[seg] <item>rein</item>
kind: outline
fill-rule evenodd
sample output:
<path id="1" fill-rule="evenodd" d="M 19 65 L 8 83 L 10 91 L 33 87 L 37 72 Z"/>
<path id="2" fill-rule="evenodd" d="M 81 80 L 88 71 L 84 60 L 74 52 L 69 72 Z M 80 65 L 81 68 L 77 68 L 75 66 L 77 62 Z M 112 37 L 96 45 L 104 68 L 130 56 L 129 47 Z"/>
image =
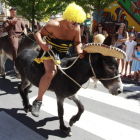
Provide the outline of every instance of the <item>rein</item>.
<path id="1" fill-rule="evenodd" d="M 52 49 L 50 48 L 51 53 L 52 51 L 53 56 L 51 55 L 49 51 L 48 52 L 48 53 L 53 61 L 54 61 L 55 65 L 58 66 L 58 67 L 63 74 L 64 74 L 69 78 L 81 88 L 87 89 L 89 86 L 90 79 L 89 77 L 88 84 L 86 87 L 84 87 L 78 83 L 71 77 L 64 72 L 63 69 L 68 69 L 73 66 L 76 62 L 78 60 L 79 56 L 76 58 L 76 59 L 69 67 L 65 68 L 61 68 L 61 66 L 57 64 L 55 55 Z M 94 80 L 94 81 L 93 85 L 94 83 L 94 88 L 97 88 L 97 82 L 100 80 L 111 80 L 119 77 L 120 75 L 115 76 L 111 78 L 102 78 L 98 79 L 97 80 L 96 75 L 93 68 L 91 61 L 91 52 L 89 55 L 89 63 L 85 62 L 85 63 L 90 64 L 94 77 L 94 78 L 91 79 Z M 46 52 L 44 51 L 43 57 L 44 56 Z"/>
<path id="2" fill-rule="evenodd" d="M 88 85 L 86 87 L 81 86 L 78 82 L 75 81 L 73 78 L 68 75 L 63 71 L 63 69 L 68 69 L 73 66 L 75 63 L 78 60 L 79 56 L 76 58 L 76 60 L 68 67 L 67 68 L 61 68 L 61 66 L 57 64 L 57 62 L 56 62 L 56 58 L 54 53 L 53 50 L 50 47 L 50 50 L 52 52 L 53 56 L 50 54 L 49 50 L 48 53 L 53 61 L 54 61 L 55 64 L 60 69 L 60 71 L 80 87 L 84 89 L 87 89 L 89 87 L 89 83 L 90 83 L 90 77 L 88 81 Z M 45 51 L 43 55 L 45 55 L 46 52 Z M 54 56 L 54 57 L 53 57 Z M 54 59 L 55 58 L 55 59 Z"/>

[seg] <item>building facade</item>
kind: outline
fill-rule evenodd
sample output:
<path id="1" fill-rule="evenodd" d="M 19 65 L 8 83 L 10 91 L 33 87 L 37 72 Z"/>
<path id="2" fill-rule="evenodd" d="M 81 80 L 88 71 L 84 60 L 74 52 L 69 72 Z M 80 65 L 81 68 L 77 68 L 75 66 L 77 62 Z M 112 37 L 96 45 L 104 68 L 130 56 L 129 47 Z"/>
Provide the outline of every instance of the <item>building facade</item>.
<path id="1" fill-rule="evenodd" d="M 120 23 L 124 23 L 126 26 L 128 31 L 129 30 L 131 26 L 134 26 L 136 31 L 140 31 L 140 0 L 118 0 L 112 3 L 111 3 L 109 7 L 104 9 L 101 13 L 100 18 L 101 16 L 101 22 L 104 26 L 105 30 L 110 34 L 112 34 L 116 32 L 117 31 L 120 24 Z M 93 24 L 92 31 L 94 32 L 95 29 L 97 25 L 97 14 L 96 12 L 93 18 Z"/>

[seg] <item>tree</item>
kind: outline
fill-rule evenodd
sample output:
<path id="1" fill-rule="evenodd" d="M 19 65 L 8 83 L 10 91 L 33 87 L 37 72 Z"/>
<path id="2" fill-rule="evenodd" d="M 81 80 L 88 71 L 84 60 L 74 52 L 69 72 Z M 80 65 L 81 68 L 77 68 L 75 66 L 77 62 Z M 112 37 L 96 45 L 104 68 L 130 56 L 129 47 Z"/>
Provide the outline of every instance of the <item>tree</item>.
<path id="1" fill-rule="evenodd" d="M 63 11 L 67 5 L 67 3 L 62 0 L 57 1 L 51 0 L 1 0 L 3 4 L 4 2 L 5 4 L 5 5 L 18 8 L 18 14 L 23 16 L 24 17 L 32 23 L 32 28 L 34 24 L 34 20 L 40 21 L 44 19 L 45 18 L 49 17 Z"/>
<path id="2" fill-rule="evenodd" d="M 115 0 L 75 0 L 76 4 L 80 5 L 84 9 L 86 13 L 89 13 L 90 11 L 97 12 L 98 16 L 98 24 L 100 21 L 100 14 L 103 9 L 109 6 L 112 2 L 117 1 Z M 69 0 L 69 2 L 72 2 L 72 0 Z"/>

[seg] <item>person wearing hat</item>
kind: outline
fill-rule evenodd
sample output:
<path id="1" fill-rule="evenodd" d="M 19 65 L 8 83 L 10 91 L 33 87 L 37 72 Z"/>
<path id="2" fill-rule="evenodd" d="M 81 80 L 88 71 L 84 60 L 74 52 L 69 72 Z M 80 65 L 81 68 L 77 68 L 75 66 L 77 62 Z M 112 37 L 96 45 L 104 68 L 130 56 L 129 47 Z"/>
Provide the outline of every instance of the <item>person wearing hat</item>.
<path id="1" fill-rule="evenodd" d="M 49 45 L 50 46 L 51 46 L 56 58 L 58 64 L 60 64 L 60 55 L 66 53 L 71 45 L 71 42 L 74 41 L 75 47 L 75 49 L 77 53 L 81 59 L 84 57 L 83 51 L 81 47 L 82 47 L 80 31 L 80 23 L 84 22 L 85 18 L 86 20 L 86 15 L 83 9 L 79 6 L 74 3 L 70 4 L 69 5 L 64 12 L 62 18 L 59 18 L 52 20 L 46 24 L 46 26 L 41 29 L 35 34 L 35 38 L 38 43 L 41 47 L 42 48 L 38 56 L 34 61 L 34 65 L 39 67 L 42 63 L 43 65 L 44 63 L 45 73 L 42 77 L 39 84 L 39 90 L 37 98 L 33 101 L 32 108 L 31 112 L 33 116 L 38 117 L 39 115 L 40 108 L 42 103 L 43 96 L 46 91 L 51 83 L 51 82 L 57 71 L 57 68 L 53 61 L 48 52 L 50 49 Z M 46 42 L 42 41 L 42 37 L 46 36 Z"/>
<path id="2" fill-rule="evenodd" d="M 14 7 L 13 6 L 10 10 L 10 17 L 7 18 L 6 21 L 5 20 L 3 24 L 4 30 L 8 32 L 9 41 L 12 47 L 13 61 L 15 65 L 15 60 L 17 56 L 18 44 L 18 40 L 20 37 L 22 33 L 26 31 L 25 26 L 21 19 L 15 17 L 16 15 L 17 9 Z"/>
<path id="3" fill-rule="evenodd" d="M 131 70 L 134 71 L 134 78 L 132 78 L 132 80 L 136 80 L 137 73 L 138 71 L 139 77 L 138 82 L 140 82 L 140 42 L 138 42 L 136 47 L 136 51 L 135 49 L 132 55 L 133 60 L 132 65 L 132 66 Z"/>

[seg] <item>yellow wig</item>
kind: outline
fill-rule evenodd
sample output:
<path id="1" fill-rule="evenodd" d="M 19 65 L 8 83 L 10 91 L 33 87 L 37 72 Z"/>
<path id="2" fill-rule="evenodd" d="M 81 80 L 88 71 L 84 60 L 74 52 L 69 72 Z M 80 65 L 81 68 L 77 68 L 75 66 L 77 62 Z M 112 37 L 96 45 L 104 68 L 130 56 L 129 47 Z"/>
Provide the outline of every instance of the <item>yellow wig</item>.
<path id="1" fill-rule="evenodd" d="M 78 5 L 77 5 L 74 3 L 70 4 L 69 5 L 64 12 L 62 17 L 64 18 L 62 19 L 66 19 L 71 22 L 73 21 L 74 22 L 80 23 L 84 22 L 86 18 L 86 14 L 83 9 L 83 8 Z"/>

